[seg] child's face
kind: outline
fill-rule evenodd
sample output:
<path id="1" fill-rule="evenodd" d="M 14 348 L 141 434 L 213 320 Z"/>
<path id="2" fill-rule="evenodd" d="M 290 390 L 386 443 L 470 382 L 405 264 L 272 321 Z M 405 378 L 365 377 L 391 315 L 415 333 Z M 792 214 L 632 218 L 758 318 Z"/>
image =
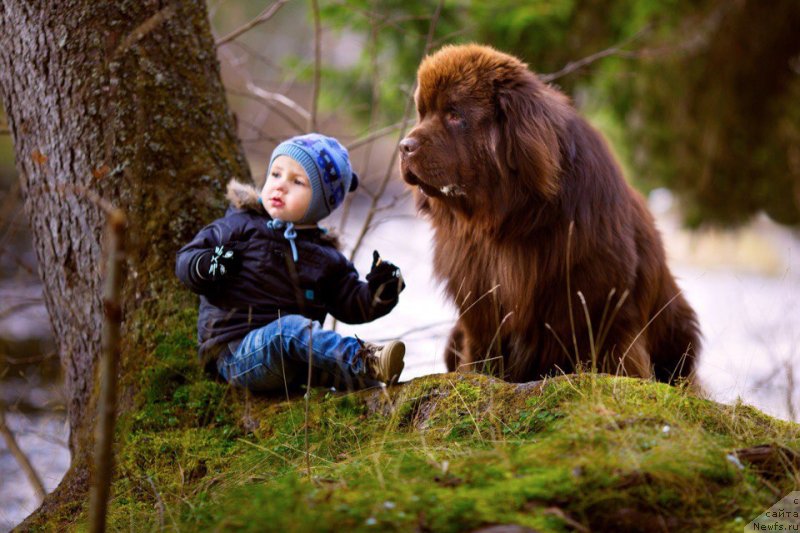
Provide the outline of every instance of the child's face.
<path id="1" fill-rule="evenodd" d="M 295 160 L 282 154 L 275 159 L 267 175 L 267 179 L 261 193 L 261 198 L 264 206 L 271 217 L 280 219 L 287 222 L 297 222 L 304 216 L 310 204 L 312 197 L 312 188 L 308 177 L 303 167 Z"/>

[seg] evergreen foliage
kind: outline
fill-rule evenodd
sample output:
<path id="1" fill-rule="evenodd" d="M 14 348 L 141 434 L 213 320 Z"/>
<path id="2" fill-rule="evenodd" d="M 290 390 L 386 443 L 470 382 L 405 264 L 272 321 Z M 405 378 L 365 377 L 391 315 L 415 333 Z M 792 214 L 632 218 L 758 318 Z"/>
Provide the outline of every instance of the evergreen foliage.
<path id="1" fill-rule="evenodd" d="M 685 221 L 692 227 L 705 223 L 729 226 L 742 223 L 761 210 L 783 225 L 800 226 L 800 32 L 800 4 L 795 0 L 758 1 L 690 0 L 564 0 L 544 2 L 471 2 L 457 0 L 445 2 L 435 26 L 434 49 L 444 43 L 479 41 L 523 58 L 534 71 L 545 74 L 557 72 L 569 63 L 617 46 L 619 50 L 554 80 L 611 137 L 632 181 L 643 190 L 666 185 L 683 199 Z M 366 43 L 359 61 L 344 71 L 326 73 L 342 94 L 357 94 L 369 102 L 371 68 L 380 70 L 380 108 L 388 123 L 399 118 L 421 55 L 434 6 L 431 2 L 387 0 L 350 0 L 328 6 L 323 15 L 327 24 L 362 35 Z"/>

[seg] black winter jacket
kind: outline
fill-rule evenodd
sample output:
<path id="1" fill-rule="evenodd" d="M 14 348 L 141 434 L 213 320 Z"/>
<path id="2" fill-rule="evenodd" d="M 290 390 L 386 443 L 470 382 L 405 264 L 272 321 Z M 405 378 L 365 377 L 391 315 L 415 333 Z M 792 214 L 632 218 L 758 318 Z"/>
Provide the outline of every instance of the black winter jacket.
<path id="1" fill-rule="evenodd" d="M 288 314 L 299 314 L 322 323 L 329 312 L 340 321 L 353 324 L 368 322 L 387 314 L 397 303 L 397 297 L 389 301 L 374 298 L 365 282 L 360 281 L 356 269 L 336 248 L 335 244 L 318 228 L 297 230 L 298 262 L 293 261 L 291 249 L 281 230 L 267 228 L 269 216 L 258 202 L 258 194 L 254 188 L 232 181 L 228 187 L 228 197 L 232 202 L 224 217 L 216 220 L 201 230 L 192 241 L 177 252 L 176 274 L 187 287 L 200 296 L 198 324 L 199 359 L 205 366 L 213 362 L 231 342 L 240 340 L 249 332 Z M 221 244 L 237 253 L 242 262 L 239 271 L 216 282 L 199 278 L 196 273 L 195 262 L 204 253 Z"/>

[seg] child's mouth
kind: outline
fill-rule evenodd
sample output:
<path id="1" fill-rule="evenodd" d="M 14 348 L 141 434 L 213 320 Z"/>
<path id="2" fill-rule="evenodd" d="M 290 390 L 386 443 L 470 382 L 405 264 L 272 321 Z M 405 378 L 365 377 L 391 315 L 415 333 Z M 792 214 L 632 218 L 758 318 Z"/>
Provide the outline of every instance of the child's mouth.
<path id="1" fill-rule="evenodd" d="M 283 207 L 284 203 L 281 199 L 277 198 L 272 198 L 271 197 L 270 202 L 273 207 Z"/>

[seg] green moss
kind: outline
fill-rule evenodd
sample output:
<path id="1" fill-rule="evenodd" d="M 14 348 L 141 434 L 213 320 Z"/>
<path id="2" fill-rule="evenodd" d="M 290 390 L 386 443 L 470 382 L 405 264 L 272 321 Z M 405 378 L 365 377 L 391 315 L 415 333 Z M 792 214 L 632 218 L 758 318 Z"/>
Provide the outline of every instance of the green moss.
<path id="1" fill-rule="evenodd" d="M 131 379 L 137 380 L 135 408 L 121 418 L 118 430 L 117 470 L 109 512 L 109 530 L 157 530 L 164 528 L 192 531 L 219 530 L 407 530 L 462 531 L 494 524 L 519 524 L 541 531 L 568 531 L 574 521 L 591 530 L 606 530 L 619 523 L 657 526 L 665 521 L 671 529 L 739 529 L 784 494 L 798 487 L 792 472 L 773 472 L 767 481 L 749 467 L 742 469 L 727 457 L 735 449 L 769 442 L 800 448 L 800 429 L 742 405 L 724 406 L 692 395 L 688 389 L 632 379 L 582 373 L 537 384 L 514 385 L 478 374 L 449 374 L 424 377 L 391 389 L 338 394 L 315 389 L 308 394 L 308 415 L 303 398 L 261 397 L 238 392 L 204 374 L 195 361 L 194 332 L 196 312 L 168 312 Z"/>
<path id="2" fill-rule="evenodd" d="M 542 531 L 568 531 L 573 520 L 595 531 L 632 520 L 643 527 L 666 519 L 670 527 L 688 529 L 738 529 L 776 501 L 773 489 L 783 494 L 798 487 L 789 471 L 772 477 L 768 483 L 750 468 L 741 469 L 726 457 L 732 450 L 766 442 L 798 446 L 799 426 L 775 420 L 744 406 L 721 406 L 693 396 L 686 390 L 632 379 L 585 374 L 558 378 L 538 386 L 507 384 L 479 374 L 450 374 L 424 377 L 388 390 L 345 394 L 311 391 L 307 420 L 303 398 L 288 401 L 232 393 L 220 384 L 180 369 L 178 352 L 184 348 L 176 336 L 163 336 L 157 358 L 168 370 L 158 373 L 168 394 L 144 388 L 140 397 L 159 423 L 141 420 L 123 440 L 109 518 L 112 530 L 175 528 L 181 530 L 381 530 L 461 531 L 493 524 L 518 524 Z M 177 422 L 162 422 L 168 406 Z"/>

